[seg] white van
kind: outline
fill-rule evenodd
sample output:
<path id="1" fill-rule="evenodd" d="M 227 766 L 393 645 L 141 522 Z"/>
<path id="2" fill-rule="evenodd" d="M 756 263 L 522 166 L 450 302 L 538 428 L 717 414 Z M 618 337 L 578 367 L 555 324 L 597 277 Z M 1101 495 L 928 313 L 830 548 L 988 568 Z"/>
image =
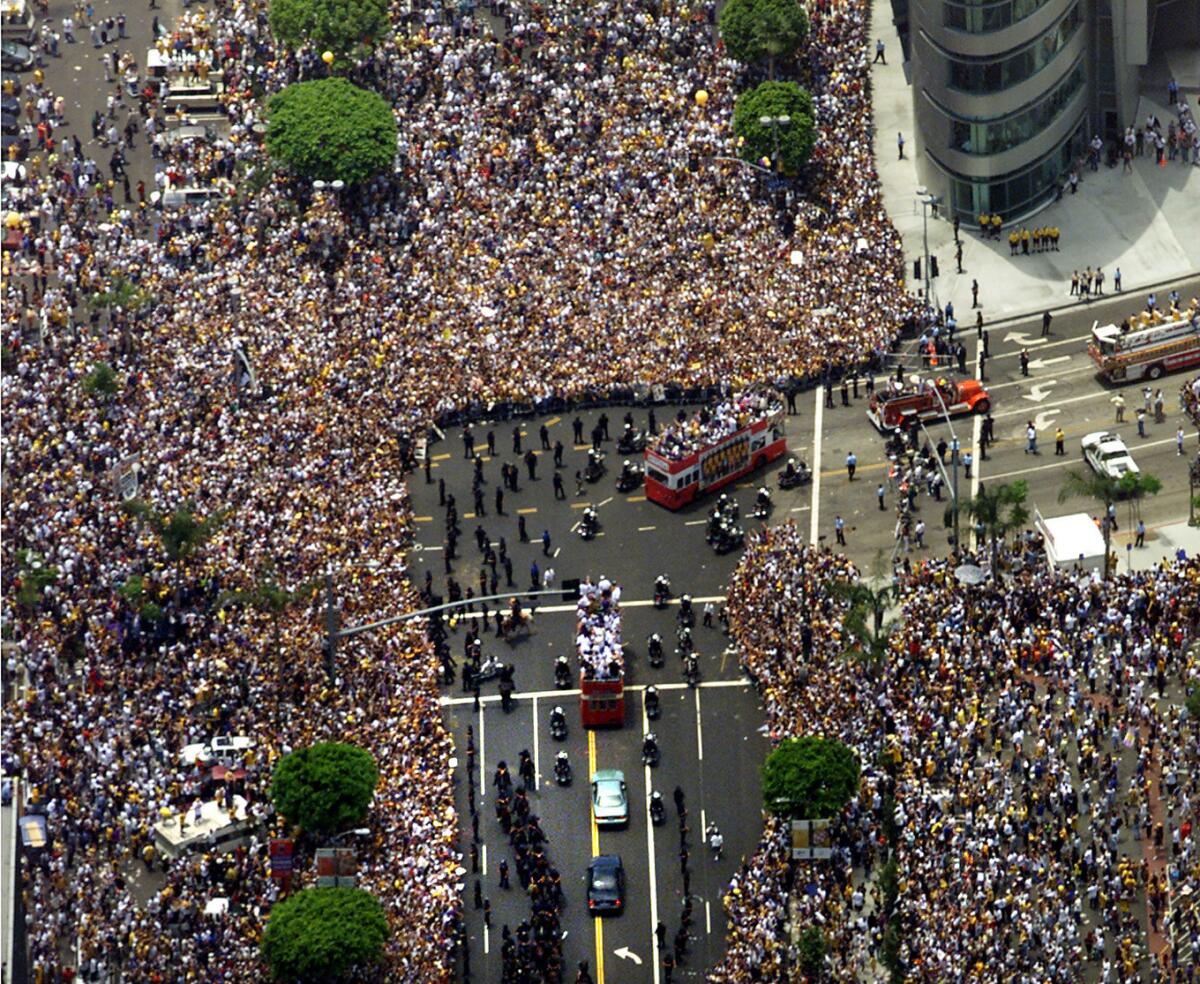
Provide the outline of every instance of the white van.
<path id="1" fill-rule="evenodd" d="M 28 0 L 0 0 L 0 28 L 5 39 L 29 42 L 34 38 L 35 31 L 34 26 L 35 20 Z"/>
<path id="2" fill-rule="evenodd" d="M 168 189 L 162 193 L 161 203 L 163 208 L 180 208 L 197 205 L 223 198 L 227 193 L 224 188 L 215 186 L 189 187 Z"/>

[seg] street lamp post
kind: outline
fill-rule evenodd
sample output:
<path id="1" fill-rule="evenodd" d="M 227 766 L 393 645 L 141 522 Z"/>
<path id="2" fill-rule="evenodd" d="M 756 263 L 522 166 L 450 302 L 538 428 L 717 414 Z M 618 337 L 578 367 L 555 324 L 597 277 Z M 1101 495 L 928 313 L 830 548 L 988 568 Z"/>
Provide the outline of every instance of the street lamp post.
<path id="1" fill-rule="evenodd" d="M 940 198 L 929 193 L 925 186 L 920 186 L 915 190 L 922 205 L 923 229 L 923 271 L 924 293 L 923 298 L 927 309 L 929 307 L 930 289 L 930 271 L 928 241 L 928 219 L 929 209 L 940 203 Z"/>
<path id="2" fill-rule="evenodd" d="M 777 172 L 782 173 L 781 163 L 779 152 L 779 127 L 790 125 L 791 119 L 789 115 L 784 114 L 777 116 L 759 116 L 760 125 L 771 127 L 773 139 L 773 158 Z"/>

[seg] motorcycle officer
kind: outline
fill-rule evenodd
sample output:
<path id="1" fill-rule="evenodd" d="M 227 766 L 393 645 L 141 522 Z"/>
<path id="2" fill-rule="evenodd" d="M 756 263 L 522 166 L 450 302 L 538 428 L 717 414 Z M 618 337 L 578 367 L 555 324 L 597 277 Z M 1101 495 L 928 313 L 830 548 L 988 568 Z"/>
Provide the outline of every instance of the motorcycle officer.
<path id="1" fill-rule="evenodd" d="M 644 764 L 656 764 L 659 758 L 659 750 L 657 744 L 656 735 L 652 732 L 647 732 L 644 739 L 642 751 L 642 759 Z"/>
<path id="2" fill-rule="evenodd" d="M 555 738 L 565 738 L 567 731 L 567 724 L 564 711 L 560 706 L 555 706 L 552 710 L 550 717 L 550 728 L 551 736 Z"/>

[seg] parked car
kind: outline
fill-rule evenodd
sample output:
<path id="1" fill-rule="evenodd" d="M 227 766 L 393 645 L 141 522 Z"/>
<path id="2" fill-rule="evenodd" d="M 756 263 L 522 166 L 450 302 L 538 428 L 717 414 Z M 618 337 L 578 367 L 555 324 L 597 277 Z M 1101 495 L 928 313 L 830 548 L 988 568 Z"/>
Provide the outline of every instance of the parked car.
<path id="1" fill-rule="evenodd" d="M 20 128 L 20 121 L 17 115 L 4 111 L 0 116 L 0 129 L 4 134 L 13 135 L 18 135 Z"/>
<path id="2" fill-rule="evenodd" d="M 1081 443 L 1083 458 L 1093 470 L 1099 474 L 1118 480 L 1128 473 L 1139 473 L 1139 468 L 1132 458 L 1125 443 L 1116 434 L 1109 432 L 1093 432 L 1083 437 Z"/>
<path id="3" fill-rule="evenodd" d="M 1 40 L 0 45 L 0 64 L 5 69 L 17 71 L 27 71 L 33 68 L 35 59 L 32 51 L 25 45 L 11 40 Z"/>
<path id="4" fill-rule="evenodd" d="M 0 97 L 0 112 L 15 116 L 19 116 L 21 111 L 21 105 L 20 101 L 16 96 L 5 94 Z"/>
<path id="5" fill-rule="evenodd" d="M 593 774 L 591 783 L 593 815 L 597 826 L 619 826 L 629 822 L 629 813 L 627 789 L 623 773 L 618 770 L 598 770 Z"/>
<path id="6" fill-rule="evenodd" d="M 245 751 L 255 747 L 255 739 L 245 736 L 216 736 L 208 742 L 188 744 L 180 751 L 180 762 L 188 766 L 199 760 L 202 765 L 211 765 L 222 760 L 240 756 Z"/>
<path id="7" fill-rule="evenodd" d="M 625 877 L 622 860 L 619 855 L 600 855 L 593 858 L 588 867 L 587 891 L 588 910 L 593 913 L 620 913 L 623 909 L 624 903 Z"/>

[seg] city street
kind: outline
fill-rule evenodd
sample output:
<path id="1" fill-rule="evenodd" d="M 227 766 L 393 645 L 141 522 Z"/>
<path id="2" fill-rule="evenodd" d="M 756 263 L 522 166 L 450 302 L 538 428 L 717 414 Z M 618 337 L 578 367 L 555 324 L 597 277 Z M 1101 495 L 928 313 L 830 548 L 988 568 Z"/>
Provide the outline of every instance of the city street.
<path id="1" fill-rule="evenodd" d="M 443 693 L 460 756 L 458 807 L 467 818 L 467 728 L 471 727 L 477 755 L 471 776 L 480 817 L 479 873 L 463 876 L 473 967 L 492 966 L 504 924 L 514 931 L 530 910 L 524 892 L 498 888 L 497 863 L 512 854 L 494 814 L 492 776 L 501 759 L 514 771 L 523 748 L 533 755 L 539 778 L 532 806 L 549 838 L 548 856 L 561 875 L 567 901 L 563 919 L 567 968 L 587 959 L 597 980 L 658 981 L 661 967 L 653 956 L 654 928 L 661 919 L 673 940 L 682 901 L 678 832 L 671 796 L 676 784 L 685 791 L 689 816 L 694 920 L 682 976 L 699 975 L 721 952 L 724 923 L 720 896 L 740 858 L 754 849 L 760 829 L 758 769 L 768 748 L 758 702 L 719 626 L 695 630 L 704 679 L 697 691 L 685 687 L 674 655 L 657 671 L 645 662 L 645 638 L 657 630 L 673 648 L 676 606 L 658 612 L 651 604 L 654 577 L 666 571 L 676 594 L 689 591 L 700 609 L 708 598 L 719 608 L 737 553 L 718 558 L 704 542 L 703 524 L 712 500 L 705 498 L 676 514 L 613 487 L 622 459 L 606 441 L 608 475 L 575 496 L 574 472 L 583 466 L 587 445 L 571 444 L 573 414 L 521 421 L 522 453 L 512 451 L 513 421 L 479 424 L 474 430 L 477 451 L 484 456 L 484 516 L 470 511 L 472 465 L 464 456 L 460 428 L 431 446 L 430 482 L 416 472 L 411 486 L 419 536 L 410 571 L 418 587 L 429 569 L 437 595 L 445 594 L 443 510 L 438 501 L 439 481 L 458 501 L 463 532 L 453 573 L 464 588 L 477 587 L 482 558 L 474 540 L 478 525 L 497 549 L 502 536 L 513 562 L 514 591 L 528 589 L 531 563 L 554 569 L 556 585 L 566 578 L 608 576 L 622 586 L 628 682 L 624 728 L 589 732 L 579 726 L 577 690 L 554 689 L 553 659 L 573 649 L 573 605 L 552 596 L 537 608 L 532 636 L 511 646 L 489 632 L 482 636 L 485 655 L 494 652 L 516 667 L 517 701 L 509 715 L 502 711 L 494 682 L 485 686 L 479 712 L 457 683 Z M 1093 322 L 1119 321 L 1145 304 L 1141 295 L 1124 294 L 1055 314 L 1049 339 L 1040 339 L 1041 317 L 997 329 L 991 337 L 985 383 L 992 397 L 997 442 L 984 463 L 978 460 L 979 417 L 956 418 L 953 427 L 965 447 L 976 447 L 972 476 L 959 475 L 961 498 L 976 494 L 981 482 L 1026 479 L 1030 486 L 1029 504 L 1046 516 L 1099 509 L 1091 501 L 1056 502 L 1067 467 L 1081 468 L 1079 437 L 1113 425 L 1112 395 L 1122 391 L 1127 403 L 1126 423 L 1117 426 L 1143 471 L 1159 476 L 1165 488 L 1141 507 L 1152 543 L 1156 527 L 1187 519 L 1187 462 L 1176 453 L 1176 428 L 1184 425 L 1189 456 L 1195 440 L 1178 406 L 1179 375 L 1159 380 L 1167 399 L 1166 423 L 1147 422 L 1147 438 L 1138 440 L 1133 422 L 1142 384 L 1115 387 L 1099 381 L 1085 349 Z M 819 481 L 795 491 L 776 492 L 772 523 L 793 519 L 816 540 L 833 545 L 835 515 L 846 519 L 848 553 L 866 574 L 894 548 L 892 495 L 880 512 L 875 489 L 886 477 L 882 438 L 866 417 L 865 390 L 845 408 L 835 385 L 835 408 L 826 410 L 821 389 L 801 393 L 797 413 L 787 418 L 789 452 L 819 469 Z M 617 918 L 587 918 L 583 888 L 587 862 L 594 853 L 620 853 L 629 877 L 627 911 Z M 598 832 L 590 822 L 588 776 L 594 768 L 621 768 L 629 786 L 631 821 L 627 829 Z M 538 456 L 537 480 L 530 482 L 523 468 L 519 492 L 505 494 L 505 516 L 493 512 L 498 463 L 486 456 L 485 434 L 492 428 L 500 460 L 517 463 L 530 445 Z M 643 691 L 652 682 L 662 690 L 663 718 L 653 726 L 663 749 L 662 766 L 648 771 L 640 763 Z M 923 495 L 916 501 L 929 527 L 926 549 L 910 556 L 941 555 L 949 545 L 940 507 Z M 549 453 L 541 449 L 537 431 L 544 421 L 551 442 L 564 441 L 565 500 L 553 497 Z M 775 485 L 774 467 L 740 482 L 734 491 L 748 532 L 760 524 L 748 515 L 758 485 Z M 724 859 L 710 861 L 700 835 L 706 823 L 716 821 L 727 839 Z M 587 543 L 576 532 L 580 513 L 589 502 L 597 507 L 602 533 Z M 566 790 L 553 784 L 553 759 L 561 747 L 568 751 L 575 782 Z M 561 745 L 549 738 L 548 714 L 558 704 L 566 711 L 571 733 Z M 657 829 L 648 824 L 647 797 L 656 788 L 668 803 L 668 822 Z M 586 434 L 605 412 L 613 435 L 620 431 L 625 408 L 580 412 Z M 476 876 L 492 910 L 490 930 L 472 904 Z M 1039 433 L 1039 455 L 1024 454 L 1026 421 L 1033 421 Z M 1115 544 L 1122 554 L 1132 537 L 1122 505 Z M 450 636 L 453 655 L 460 660 L 467 630 L 461 624 Z M 967 331 L 971 370 L 977 370 L 978 344 L 974 329 Z M 1065 456 L 1054 455 L 1054 427 L 1065 430 Z M 1200 277 L 1177 285 L 1184 298 L 1200 290 Z M 1020 349 L 1031 351 L 1030 376 L 1020 375 Z M 852 450 L 859 460 L 851 483 L 843 462 Z M 945 423 L 928 425 L 933 441 L 951 432 Z M 647 409 L 634 408 L 635 427 L 646 426 Z M 530 543 L 519 543 L 518 524 L 523 517 Z M 677 408 L 655 407 L 660 424 Z M 470 830 L 465 830 L 461 850 L 469 858 Z M 551 535 L 549 555 L 540 540 L 544 529 Z"/>

